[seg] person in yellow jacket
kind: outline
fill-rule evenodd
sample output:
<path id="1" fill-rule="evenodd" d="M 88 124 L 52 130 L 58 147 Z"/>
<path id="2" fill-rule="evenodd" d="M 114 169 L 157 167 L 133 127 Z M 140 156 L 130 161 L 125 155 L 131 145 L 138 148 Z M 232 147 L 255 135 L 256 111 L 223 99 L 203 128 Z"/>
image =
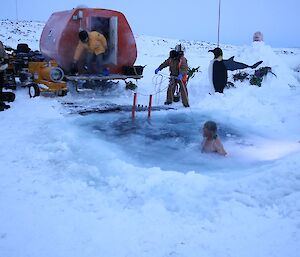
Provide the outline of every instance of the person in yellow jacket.
<path id="1" fill-rule="evenodd" d="M 93 63 L 95 59 L 96 65 L 96 73 L 102 74 L 103 70 L 103 55 L 107 49 L 107 41 L 105 37 L 100 33 L 96 31 L 88 32 L 84 30 L 79 32 L 79 42 L 75 51 L 73 59 L 73 63 L 70 72 L 74 74 L 78 72 L 78 62 L 84 52 L 86 52 L 86 68 L 89 73 L 93 73 Z"/>

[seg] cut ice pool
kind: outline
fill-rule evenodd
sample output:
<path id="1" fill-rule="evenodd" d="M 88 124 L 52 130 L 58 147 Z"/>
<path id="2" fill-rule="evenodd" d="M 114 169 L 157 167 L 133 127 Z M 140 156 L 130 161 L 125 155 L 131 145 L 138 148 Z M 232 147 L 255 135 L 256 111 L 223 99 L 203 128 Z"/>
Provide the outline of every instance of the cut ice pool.
<path id="1" fill-rule="evenodd" d="M 147 168 L 154 167 L 159 167 L 163 170 L 186 172 L 193 171 L 201 173 L 207 172 L 214 173 L 233 171 L 241 171 L 268 163 L 268 161 L 276 159 L 285 154 L 274 155 L 269 158 L 259 158 L 253 153 L 262 150 L 254 144 L 260 139 L 249 138 L 235 128 L 230 127 L 229 125 L 218 122 L 220 128 L 218 133 L 226 149 L 230 154 L 226 157 L 201 153 L 200 145 L 202 140 L 202 124 L 211 118 L 200 113 L 169 111 L 154 112 L 152 117 L 149 121 L 145 113 L 139 113 L 133 121 L 129 113 L 93 114 L 79 117 L 76 122 L 88 137 L 94 137 L 108 142 L 111 151 L 117 152 L 119 158 L 134 165 Z M 99 152 L 108 150 L 99 148 Z"/>

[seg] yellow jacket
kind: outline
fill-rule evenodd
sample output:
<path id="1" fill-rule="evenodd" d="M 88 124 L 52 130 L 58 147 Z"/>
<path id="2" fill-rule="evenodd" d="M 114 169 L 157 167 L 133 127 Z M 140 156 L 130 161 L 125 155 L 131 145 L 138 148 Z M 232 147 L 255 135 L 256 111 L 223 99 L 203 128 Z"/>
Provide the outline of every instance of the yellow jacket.
<path id="1" fill-rule="evenodd" d="M 105 37 L 100 33 L 96 31 L 91 31 L 93 32 L 88 32 L 89 37 L 88 42 L 85 43 L 80 41 L 79 42 L 75 51 L 74 57 L 74 61 L 78 61 L 80 58 L 83 51 L 86 50 L 90 52 L 91 53 L 95 53 L 93 54 L 97 55 L 101 54 L 105 52 L 107 48 L 107 41 Z"/>

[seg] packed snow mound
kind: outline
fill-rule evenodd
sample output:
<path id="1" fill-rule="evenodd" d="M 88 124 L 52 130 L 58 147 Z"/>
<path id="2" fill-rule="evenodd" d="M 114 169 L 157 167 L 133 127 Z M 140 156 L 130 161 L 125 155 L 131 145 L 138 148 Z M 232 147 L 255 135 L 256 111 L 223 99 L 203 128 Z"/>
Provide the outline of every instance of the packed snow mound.
<path id="1" fill-rule="evenodd" d="M 263 42 L 253 42 L 251 47 L 245 47 L 240 51 L 236 57 L 236 59 L 240 60 L 244 62 L 252 64 L 259 60 L 264 60 L 260 67 L 266 66 L 271 67 L 276 76 L 269 74 L 263 84 L 267 86 L 269 90 L 280 90 L 280 88 L 285 88 L 298 86 L 298 82 L 295 76 L 286 62 L 282 59 L 280 55 L 276 54 L 272 48 L 268 45 Z M 291 52 L 290 55 L 294 56 L 293 52 Z"/>
<path id="2" fill-rule="evenodd" d="M 1 227 L 0 254 L 4 256 L 18 257 L 61 256 L 104 256 L 165 256 L 196 257 L 200 252 L 210 257 L 217 257 L 225 255 L 235 257 L 269 256 L 276 257 L 298 257 L 300 236 L 299 229 L 300 193 L 299 162 L 300 158 L 299 151 L 284 158 L 236 172 L 228 171 L 211 175 L 192 172 L 184 173 L 169 171 L 163 171 L 158 167 L 147 168 L 134 165 L 123 158 L 123 154 L 111 143 L 98 138 L 74 125 L 86 117 L 66 115 L 65 111 L 56 99 L 38 98 L 29 100 L 25 92 L 21 90 L 11 110 L 1 113 L 2 126 L 1 141 L 5 146 L 0 149 L 1 162 L 0 175 L 0 213 Z"/>

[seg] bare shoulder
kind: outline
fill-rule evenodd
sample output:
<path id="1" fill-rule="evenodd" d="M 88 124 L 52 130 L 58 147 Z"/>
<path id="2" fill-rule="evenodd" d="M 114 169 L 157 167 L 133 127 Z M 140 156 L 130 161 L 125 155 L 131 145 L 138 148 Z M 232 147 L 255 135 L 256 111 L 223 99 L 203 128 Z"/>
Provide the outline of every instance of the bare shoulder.
<path id="1" fill-rule="evenodd" d="M 215 140 L 214 147 L 215 145 L 216 151 L 220 154 L 225 156 L 226 154 L 227 156 L 227 152 L 226 152 L 222 143 L 219 137 L 218 136 Z"/>
<path id="2" fill-rule="evenodd" d="M 218 136 L 215 140 L 216 145 L 217 144 L 221 144 L 222 146 L 222 143 L 219 137 Z"/>

